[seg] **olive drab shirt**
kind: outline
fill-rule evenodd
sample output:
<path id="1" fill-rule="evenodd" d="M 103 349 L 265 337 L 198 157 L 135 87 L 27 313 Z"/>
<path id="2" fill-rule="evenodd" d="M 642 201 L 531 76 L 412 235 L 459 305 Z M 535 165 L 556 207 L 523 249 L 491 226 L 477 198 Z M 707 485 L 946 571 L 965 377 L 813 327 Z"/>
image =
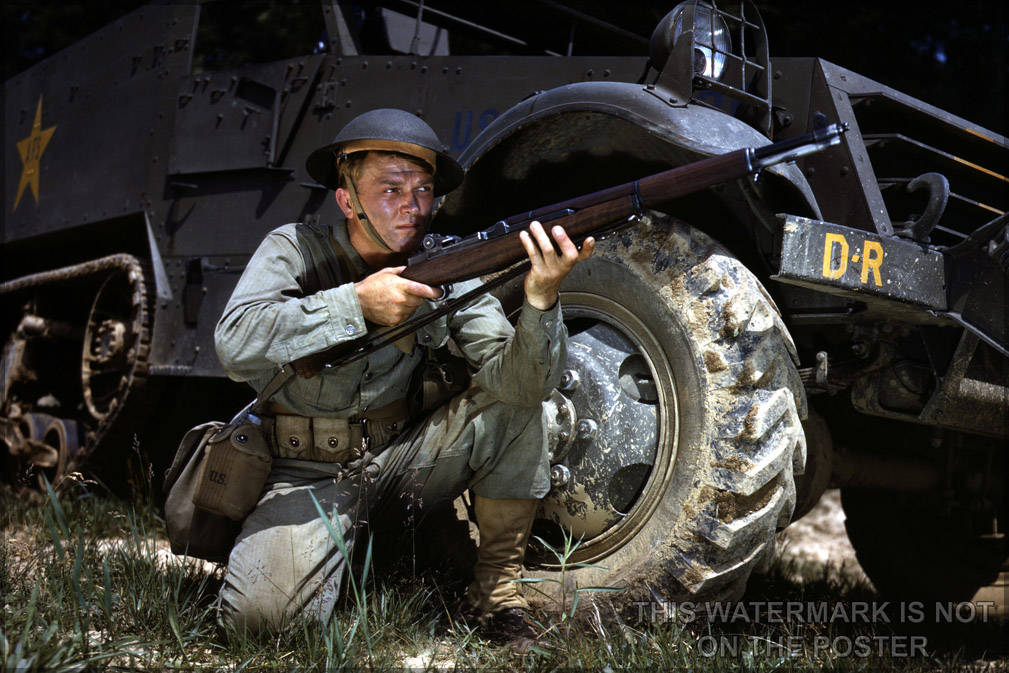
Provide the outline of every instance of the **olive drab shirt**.
<path id="1" fill-rule="evenodd" d="M 353 283 L 373 272 L 349 242 L 345 222 L 330 229 L 315 225 L 287 224 L 269 233 L 250 259 L 215 329 L 216 351 L 225 370 L 232 379 L 248 382 L 260 392 L 283 364 L 363 335 L 368 328 Z M 509 324 L 497 299 L 484 294 L 473 303 L 420 329 L 414 344 L 433 348 L 442 347 L 451 335 L 471 366 L 475 368 L 474 383 L 503 402 L 525 405 L 539 404 L 557 383 L 566 355 L 566 331 L 561 318 L 559 304 L 544 312 L 525 303 L 515 329 Z M 409 355 L 391 344 L 355 362 L 338 368 L 327 368 L 309 380 L 294 376 L 272 399 L 299 415 L 346 418 L 406 397 L 414 371 L 424 360 L 423 348 L 415 346 Z M 451 294 L 456 297 L 479 283 L 475 280 L 456 284 Z M 425 313 L 437 305 L 429 300 L 416 310 Z"/>

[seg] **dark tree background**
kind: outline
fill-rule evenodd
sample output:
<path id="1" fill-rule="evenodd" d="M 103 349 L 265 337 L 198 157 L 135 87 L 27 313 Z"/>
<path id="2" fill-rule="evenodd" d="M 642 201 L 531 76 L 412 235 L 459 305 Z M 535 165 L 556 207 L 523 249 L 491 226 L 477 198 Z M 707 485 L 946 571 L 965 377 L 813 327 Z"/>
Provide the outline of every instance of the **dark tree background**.
<path id="1" fill-rule="evenodd" d="M 820 56 L 1005 135 L 1007 127 L 1006 88 L 1009 69 L 1005 0 L 965 0 L 941 3 L 900 0 L 881 2 L 799 2 L 781 0 L 757 2 L 767 27 L 773 56 Z M 320 39 L 325 39 L 317 0 L 248 0 L 244 2 L 217 1 L 205 5 L 198 40 L 198 68 L 227 67 L 241 61 L 261 61 L 318 51 Z M 4 80 L 142 4 L 136 0 L 92 0 L 75 3 L 8 0 L 2 4 Z M 469 15 L 482 12 L 501 30 L 534 37 L 555 51 L 566 52 L 570 21 L 547 0 L 519 0 L 479 3 L 468 0 L 430 0 L 430 5 Z M 674 2 L 615 2 L 611 0 L 567 0 L 566 5 L 645 37 Z M 629 48 L 646 50 L 581 24 L 576 31 L 574 53 L 627 53 Z M 366 24 L 375 3 L 363 0 L 340 0 L 351 21 Z M 487 50 L 472 41 L 466 46 L 471 53 Z M 454 48 L 465 45 L 452 34 Z"/>

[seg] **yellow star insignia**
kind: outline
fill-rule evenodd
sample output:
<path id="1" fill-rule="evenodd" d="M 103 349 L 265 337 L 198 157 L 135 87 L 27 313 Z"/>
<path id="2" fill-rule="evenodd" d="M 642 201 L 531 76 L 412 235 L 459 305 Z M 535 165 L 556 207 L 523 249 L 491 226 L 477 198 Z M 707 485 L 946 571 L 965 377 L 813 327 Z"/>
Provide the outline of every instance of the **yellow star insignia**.
<path id="1" fill-rule="evenodd" d="M 42 97 L 40 96 L 30 135 L 16 144 L 23 166 L 13 210 L 16 209 L 26 186 L 30 187 L 37 205 L 39 198 L 39 171 L 40 159 L 55 130 L 55 125 L 45 129 L 41 129 L 42 103 Z"/>

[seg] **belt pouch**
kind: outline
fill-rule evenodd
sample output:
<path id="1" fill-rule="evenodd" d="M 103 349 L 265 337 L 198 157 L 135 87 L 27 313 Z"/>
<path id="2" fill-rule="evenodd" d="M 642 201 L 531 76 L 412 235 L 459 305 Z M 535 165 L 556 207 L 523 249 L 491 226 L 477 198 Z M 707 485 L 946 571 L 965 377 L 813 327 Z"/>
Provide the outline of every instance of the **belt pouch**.
<path id="1" fill-rule="evenodd" d="M 337 418 L 307 417 L 295 415 L 277 415 L 275 421 L 277 448 L 275 454 L 279 457 L 333 463 L 345 463 L 360 457 L 360 437 L 356 444 L 351 436 L 348 420 Z"/>
<path id="2" fill-rule="evenodd" d="M 360 457 L 360 438 L 356 444 L 352 441 L 348 420 L 317 417 L 313 419 L 314 443 L 314 460 L 325 462 L 346 463 Z"/>
<path id="3" fill-rule="evenodd" d="M 268 477 L 272 462 L 269 446 L 261 428 L 253 423 L 243 423 L 236 427 L 226 426 L 224 432 L 211 438 L 206 447 L 206 459 L 203 464 L 193 500 L 196 506 L 237 521 L 243 519 L 255 506 Z"/>

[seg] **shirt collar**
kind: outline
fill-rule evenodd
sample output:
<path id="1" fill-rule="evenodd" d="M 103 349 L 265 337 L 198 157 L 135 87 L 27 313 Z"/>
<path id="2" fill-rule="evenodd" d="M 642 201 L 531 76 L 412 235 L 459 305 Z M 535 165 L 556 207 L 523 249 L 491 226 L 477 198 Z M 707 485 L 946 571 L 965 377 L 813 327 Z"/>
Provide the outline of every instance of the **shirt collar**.
<path id="1" fill-rule="evenodd" d="M 351 243 L 349 239 L 349 235 L 347 231 L 347 224 L 345 220 L 337 224 L 331 226 L 331 236 L 335 244 L 339 245 L 360 277 L 368 276 L 372 271 Z"/>

